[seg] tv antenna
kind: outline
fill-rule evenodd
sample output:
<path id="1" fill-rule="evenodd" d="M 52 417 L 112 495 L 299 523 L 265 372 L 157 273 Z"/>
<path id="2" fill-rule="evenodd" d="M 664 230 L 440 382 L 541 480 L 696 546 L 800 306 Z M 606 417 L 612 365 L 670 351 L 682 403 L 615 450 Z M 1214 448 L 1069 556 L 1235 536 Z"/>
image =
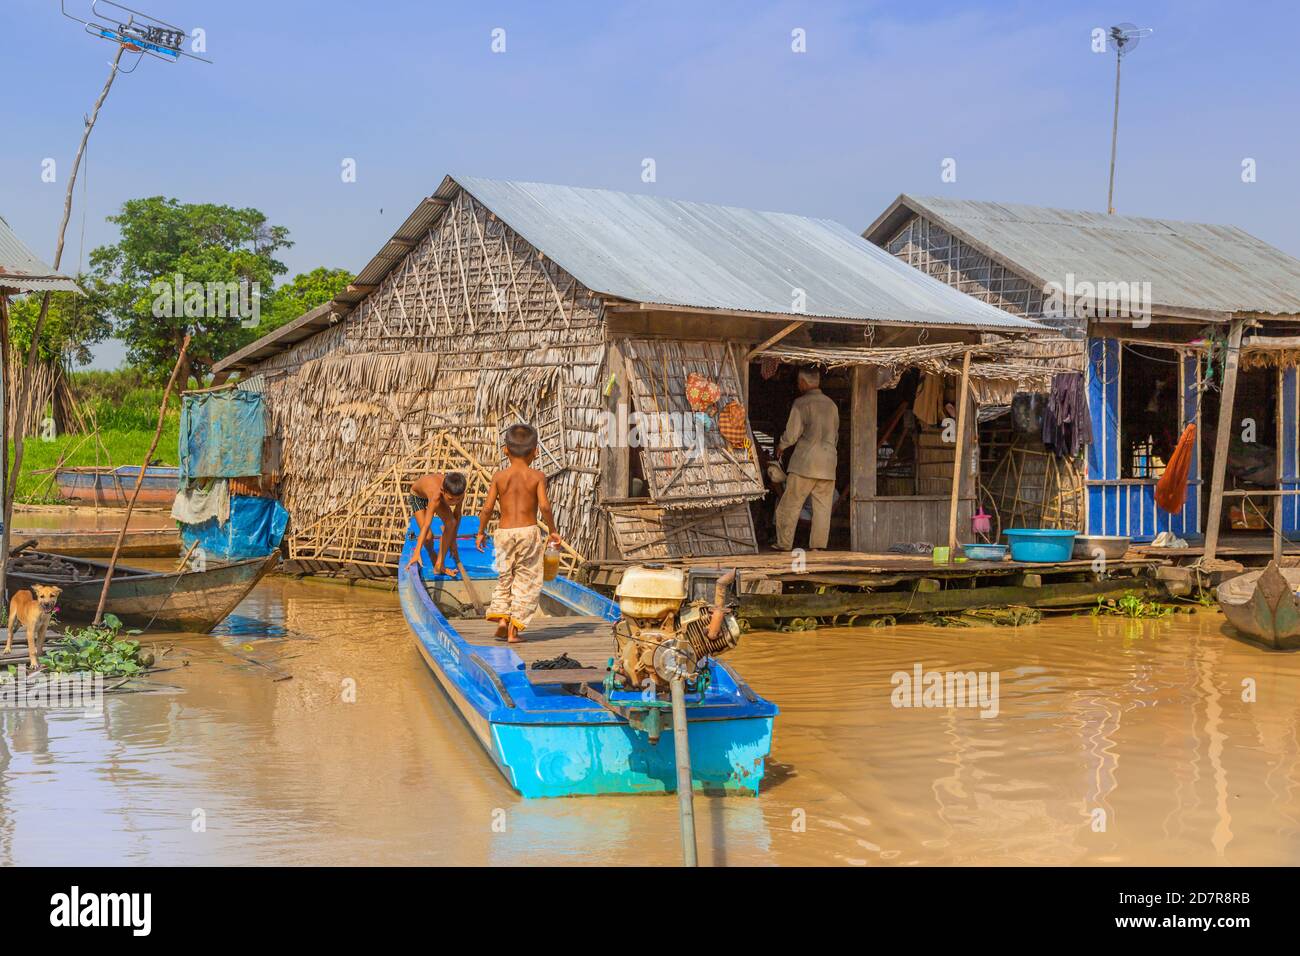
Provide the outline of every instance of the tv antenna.
<path id="1" fill-rule="evenodd" d="M 208 63 L 213 62 L 183 48 L 189 34 L 183 29 L 142 12 L 108 0 L 89 0 L 89 14 L 93 19 L 85 19 L 67 11 L 67 0 L 60 0 L 62 13 L 70 19 L 83 24 L 87 34 L 117 43 L 124 51 L 138 55 L 130 70 L 121 70 L 125 73 L 133 72 L 145 55 L 169 62 L 177 62 L 182 56 Z"/>
<path id="2" fill-rule="evenodd" d="M 1142 38 L 1154 32 L 1153 28 L 1141 28 L 1129 22 L 1110 27 L 1106 42 L 1107 48 L 1115 51 L 1116 62 L 1115 92 L 1107 210 L 1109 215 L 1114 213 L 1113 197 L 1116 160 L 1119 104 L 1120 96 L 1120 78 L 1121 64 L 1124 57 L 1135 49 Z"/>

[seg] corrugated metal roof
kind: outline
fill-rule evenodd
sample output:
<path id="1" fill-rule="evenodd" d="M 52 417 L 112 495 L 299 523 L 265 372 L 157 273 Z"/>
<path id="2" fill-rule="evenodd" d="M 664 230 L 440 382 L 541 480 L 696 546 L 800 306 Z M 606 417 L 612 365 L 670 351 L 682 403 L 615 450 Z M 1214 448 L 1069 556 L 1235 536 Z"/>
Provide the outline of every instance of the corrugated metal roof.
<path id="1" fill-rule="evenodd" d="M 15 234 L 4 219 L 0 216 L 0 288 L 16 289 L 23 292 L 44 291 L 80 291 L 76 284 L 69 278 L 57 272 L 38 258 Z"/>
<path id="2" fill-rule="evenodd" d="M 508 225 L 592 291 L 641 303 L 895 323 L 1031 329 L 1037 326 L 979 302 L 911 268 L 835 221 L 596 189 L 456 176 L 452 178 Z M 804 307 L 795 306 L 796 290 L 803 290 Z"/>
<path id="3" fill-rule="evenodd" d="M 1251 312 L 1269 314 L 1300 314 L 1300 261 L 1234 226 L 1145 218 L 1013 204 L 902 195 L 863 235 L 884 245 L 915 212 L 924 216 L 1034 281 L 1066 283 L 1068 274 L 1077 282 L 1149 282 L 1154 310 L 1205 310 L 1222 313 Z"/>
<path id="4" fill-rule="evenodd" d="M 438 222 L 462 188 L 594 293 L 641 303 L 853 321 L 967 327 L 989 330 L 1036 330 L 1044 327 L 977 301 L 909 267 L 835 221 L 602 190 L 447 175 L 433 195 L 423 199 L 346 290 L 328 304 L 335 316 L 346 314 L 374 290 Z M 320 329 L 291 323 L 216 363 L 214 370 L 249 367 Z M 806 310 L 795 313 L 794 289 L 804 289 Z"/>

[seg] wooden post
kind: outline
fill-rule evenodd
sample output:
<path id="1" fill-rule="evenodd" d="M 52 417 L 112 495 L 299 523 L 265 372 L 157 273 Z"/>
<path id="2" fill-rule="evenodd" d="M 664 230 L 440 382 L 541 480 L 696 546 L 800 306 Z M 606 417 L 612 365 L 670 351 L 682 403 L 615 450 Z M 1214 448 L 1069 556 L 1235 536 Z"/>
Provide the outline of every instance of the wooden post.
<path id="1" fill-rule="evenodd" d="M 876 415 L 875 368 L 856 364 L 851 372 L 849 501 L 850 509 L 850 550 L 865 551 L 867 537 L 862 533 L 863 507 L 866 499 L 876 497 Z"/>
<path id="2" fill-rule="evenodd" d="M 968 390 L 971 349 L 964 350 L 961 378 L 957 398 L 958 413 L 955 457 L 953 471 L 948 531 L 949 561 L 955 561 L 957 548 L 957 528 L 959 499 L 963 469 L 964 442 L 969 399 Z"/>
<path id="3" fill-rule="evenodd" d="M 143 462 L 131 496 L 128 502 L 122 524 L 106 572 L 93 623 L 98 626 L 102 617 L 117 560 L 128 528 L 133 509 L 139 494 L 151 459 L 156 449 L 164 427 L 167 405 L 179 373 L 186 361 L 188 348 L 190 343 L 190 334 L 185 335 L 179 355 L 166 387 L 160 407 L 156 430 Z"/>
<path id="4" fill-rule="evenodd" d="M 1275 475 L 1278 494 L 1274 496 L 1272 513 L 1273 531 L 1273 560 L 1280 568 L 1283 549 L 1283 512 L 1284 496 L 1282 492 L 1284 483 L 1283 444 L 1284 437 L 1282 404 L 1284 371 L 1280 366 L 1276 372 L 1276 393 L 1278 397 L 1278 406 L 1276 415 L 1275 444 Z"/>
<path id="5" fill-rule="evenodd" d="M 1240 349 L 1245 322 L 1241 319 L 1234 319 L 1229 332 L 1224 375 L 1217 426 L 1215 449 L 1212 466 L 1212 480 L 1203 558 L 1215 559 L 1222 515 L 1224 484 L 1230 437 L 1233 427 L 1233 410 L 1237 380 Z"/>

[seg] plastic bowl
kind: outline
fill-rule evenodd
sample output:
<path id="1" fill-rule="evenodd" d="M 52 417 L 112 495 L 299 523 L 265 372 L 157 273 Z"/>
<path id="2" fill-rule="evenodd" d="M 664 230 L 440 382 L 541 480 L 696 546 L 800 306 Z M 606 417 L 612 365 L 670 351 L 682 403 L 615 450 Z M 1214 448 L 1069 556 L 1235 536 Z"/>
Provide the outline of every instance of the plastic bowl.
<path id="1" fill-rule="evenodd" d="M 972 543 L 962 545 L 963 554 L 969 559 L 983 561 L 1001 561 L 1006 557 L 1008 550 L 1008 545 L 996 544 Z"/>
<path id="2" fill-rule="evenodd" d="M 1057 563 L 1071 560 L 1074 540 L 1078 533 L 1072 530 L 1050 529 L 1005 529 L 1004 534 L 1010 546 L 1011 558 L 1016 561 L 1034 563 Z"/>

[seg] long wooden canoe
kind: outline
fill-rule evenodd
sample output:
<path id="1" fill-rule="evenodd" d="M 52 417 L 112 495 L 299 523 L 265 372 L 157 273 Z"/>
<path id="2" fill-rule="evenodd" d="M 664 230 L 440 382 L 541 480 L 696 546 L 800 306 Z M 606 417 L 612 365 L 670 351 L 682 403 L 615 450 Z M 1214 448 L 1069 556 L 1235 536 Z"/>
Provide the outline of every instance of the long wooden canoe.
<path id="1" fill-rule="evenodd" d="M 129 626 L 206 633 L 227 617 L 278 561 L 277 553 L 269 556 L 179 572 L 159 572 L 119 565 L 115 569 L 105 609 Z M 75 558 L 30 550 L 14 557 L 9 572 L 10 589 L 38 584 L 53 584 L 62 588 L 57 615 L 62 622 L 87 622 L 94 618 L 108 562 Z"/>
<path id="2" fill-rule="evenodd" d="M 1295 594 L 1300 588 L 1300 568 L 1280 568 L 1272 561 L 1265 568 L 1228 579 L 1217 588 L 1218 601 L 1230 625 L 1243 636 L 1273 649 L 1287 649 L 1300 647 L 1300 602 Z"/>
<path id="3" fill-rule="evenodd" d="M 115 529 L 79 530 L 34 530 L 16 529 L 10 534 L 14 543 L 32 541 L 30 549 L 73 557 L 95 558 L 112 556 L 119 532 Z M 159 557 L 178 556 L 180 552 L 180 538 L 177 530 L 173 528 L 128 529 L 119 556 L 126 557 Z"/>

